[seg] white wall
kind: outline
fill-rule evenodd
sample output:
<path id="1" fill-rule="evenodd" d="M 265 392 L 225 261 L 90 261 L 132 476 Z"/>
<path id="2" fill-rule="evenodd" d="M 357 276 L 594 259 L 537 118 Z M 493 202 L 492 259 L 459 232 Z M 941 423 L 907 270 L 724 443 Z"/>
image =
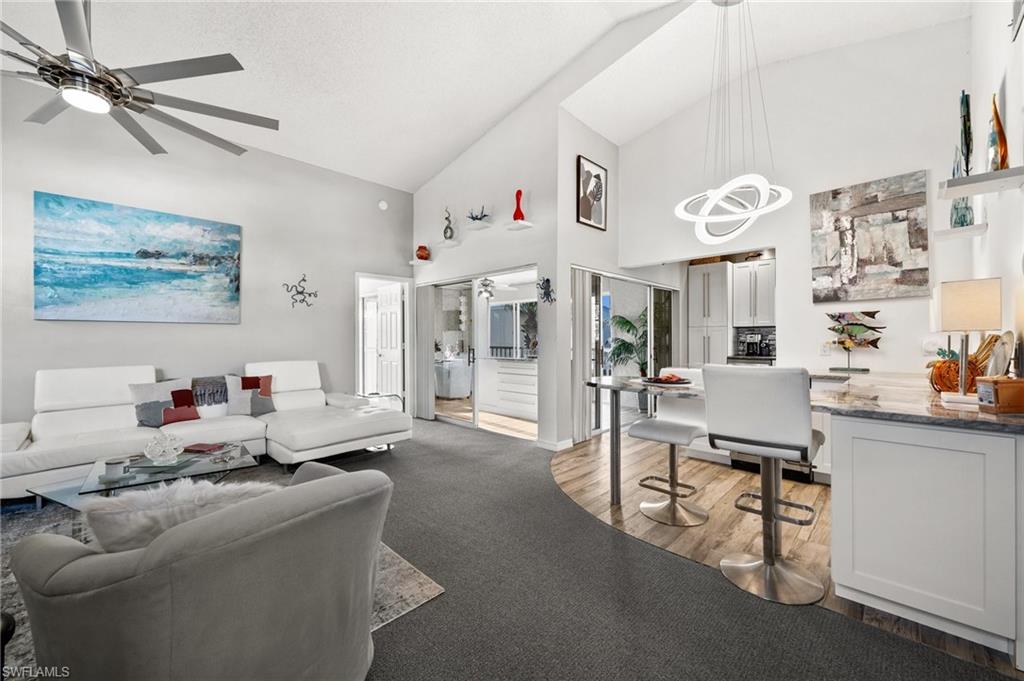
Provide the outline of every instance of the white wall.
<path id="1" fill-rule="evenodd" d="M 792 189 L 795 197 L 787 207 L 761 218 L 745 234 L 721 246 L 712 248 L 697 241 L 691 224 L 676 219 L 672 213 L 677 202 L 710 186 L 703 176 L 706 100 L 685 110 L 620 148 L 621 220 L 631 228 L 619 238 L 621 265 L 631 266 L 771 247 L 777 250 L 777 330 L 779 363 L 820 369 L 844 360 L 837 354 L 825 358 L 819 354 L 822 342 L 830 339 L 826 311 L 877 309 L 887 328 L 879 350 L 857 352 L 856 363 L 876 370 L 921 371 L 927 358 L 920 347 L 929 327 L 929 298 L 814 305 L 811 299 L 809 195 L 820 191 L 922 169 L 929 170 L 929 229 L 948 227 L 949 202 L 936 198 L 937 182 L 948 176 L 957 135 L 959 91 L 970 86 L 969 21 L 964 20 L 801 57 L 762 68 L 776 168 L 759 168 L 772 181 Z M 939 242 L 930 238 L 931 283 L 970 276 L 969 245 L 962 241 Z"/>
<path id="2" fill-rule="evenodd" d="M 36 369 L 145 363 L 157 366 L 168 377 L 239 372 L 247 361 L 287 359 L 318 359 L 322 364 L 323 379 L 332 390 L 352 390 L 355 386 L 355 271 L 410 277 L 408 248 L 412 238 L 412 197 L 407 193 L 258 151 L 236 157 L 157 124 L 144 123 L 171 153 L 153 158 L 110 119 L 69 110 L 44 127 L 22 123 L 22 119 L 45 100 L 46 90 L 5 79 L 3 96 L 2 271 L 2 421 L 25 419 L 32 414 L 33 378 Z M 242 225 L 241 325 L 224 325 L 33 321 L 33 193 L 34 189 L 221 221 Z M 309 288 L 320 291 L 313 308 L 292 308 L 281 283 L 297 280 L 305 272 Z M 380 198 L 391 204 L 385 213 L 376 208 Z"/>
<path id="3" fill-rule="evenodd" d="M 570 94 L 690 4 L 686 2 L 669 5 L 617 25 L 538 90 L 414 194 L 414 242 L 409 255 L 416 244 L 439 242 L 446 205 L 452 212 L 460 245 L 452 249 L 433 249 L 433 262 L 415 267 L 417 284 L 443 281 L 535 264 L 541 277 L 550 277 L 559 302 L 554 305 L 541 304 L 538 314 L 540 345 L 538 361 L 539 385 L 538 441 L 545 447 L 556 448 L 571 439 L 568 363 L 569 270 L 558 263 L 558 231 L 562 226 L 560 174 L 565 162 L 575 163 L 575 150 L 571 162 L 561 155 L 559 143 L 559 104 Z M 515 208 L 514 190 L 523 188 L 525 217 L 536 225 L 534 229 L 512 233 L 505 229 Z M 462 229 L 468 209 L 478 210 L 483 203 L 496 223 L 490 230 L 468 233 Z"/>
<path id="4" fill-rule="evenodd" d="M 974 133 L 974 163 L 978 173 L 987 170 L 987 141 L 992 93 L 999 93 L 1000 111 L 1008 141 L 1010 167 L 1024 166 L 1024 30 L 1016 42 L 1010 43 L 1009 18 L 1011 14 L 1011 2 L 973 2 L 972 9 L 971 50 L 972 69 L 969 90 L 972 95 L 972 126 Z M 986 220 L 989 225 L 988 234 L 973 240 L 974 277 L 1002 277 L 1003 317 L 1005 327 L 1015 330 L 1019 339 L 1024 332 L 1024 272 L 1022 262 L 1024 251 L 1024 191 L 1009 191 L 975 198 L 976 221 Z"/>

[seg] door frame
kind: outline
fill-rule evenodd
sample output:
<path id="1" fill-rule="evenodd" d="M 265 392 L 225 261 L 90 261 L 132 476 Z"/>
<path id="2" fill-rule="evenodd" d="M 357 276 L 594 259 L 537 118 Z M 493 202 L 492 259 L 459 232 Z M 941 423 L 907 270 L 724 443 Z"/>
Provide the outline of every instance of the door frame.
<path id="1" fill-rule="evenodd" d="M 407 414 L 414 414 L 415 379 L 412 359 L 415 353 L 414 338 L 412 334 L 413 321 L 415 317 L 415 285 L 412 277 L 388 275 L 357 271 L 354 275 L 354 342 L 355 392 L 362 392 L 363 330 L 362 299 L 360 292 L 360 280 L 365 279 L 376 279 L 402 284 L 403 310 L 402 316 L 403 358 L 403 388 L 404 410 Z"/>

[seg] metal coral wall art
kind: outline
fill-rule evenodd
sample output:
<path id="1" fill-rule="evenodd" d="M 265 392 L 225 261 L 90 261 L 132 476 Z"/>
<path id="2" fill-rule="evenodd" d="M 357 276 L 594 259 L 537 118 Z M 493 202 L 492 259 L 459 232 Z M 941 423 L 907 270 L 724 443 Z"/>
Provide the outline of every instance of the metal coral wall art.
<path id="1" fill-rule="evenodd" d="M 810 200 L 812 290 L 814 302 L 846 301 L 926 296 L 930 295 L 926 193 L 927 173 L 923 170 L 812 194 Z"/>
<path id="2" fill-rule="evenodd" d="M 483 204 L 479 213 L 474 213 L 472 209 L 468 212 L 467 218 L 472 222 L 479 222 L 484 220 L 489 216 L 486 212 Z"/>
<path id="3" fill-rule="evenodd" d="M 318 290 L 311 291 L 306 289 L 307 277 L 304 272 L 302 276 L 295 284 L 282 283 L 282 285 L 285 290 L 290 293 L 291 303 L 292 309 L 298 304 L 303 304 L 307 307 L 313 307 L 311 300 L 318 297 Z"/>
<path id="4" fill-rule="evenodd" d="M 543 277 L 538 280 L 537 286 L 541 302 L 552 304 L 556 301 L 555 293 L 552 287 L 550 278 Z"/>

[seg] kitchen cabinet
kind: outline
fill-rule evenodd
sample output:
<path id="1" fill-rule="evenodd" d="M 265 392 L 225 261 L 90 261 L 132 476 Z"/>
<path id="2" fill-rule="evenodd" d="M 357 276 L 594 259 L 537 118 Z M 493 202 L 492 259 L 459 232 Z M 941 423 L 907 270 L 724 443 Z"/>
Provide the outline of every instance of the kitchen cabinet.
<path id="1" fill-rule="evenodd" d="M 699 368 L 706 364 L 726 364 L 729 351 L 729 327 L 698 327 L 688 329 L 688 367 L 693 368 Z"/>
<path id="2" fill-rule="evenodd" d="M 730 305 L 731 263 L 721 262 L 688 267 L 688 311 L 690 327 L 705 326 L 730 326 Z"/>
<path id="3" fill-rule="evenodd" d="M 722 262 L 691 266 L 688 270 L 688 367 L 697 368 L 709 363 L 724 364 L 730 351 L 731 339 L 731 314 L 730 310 L 732 277 L 731 263 Z"/>
<path id="4" fill-rule="evenodd" d="M 733 325 L 740 327 L 775 326 L 775 293 L 776 263 L 774 259 L 738 263 L 733 266 L 733 309 L 732 313 Z"/>

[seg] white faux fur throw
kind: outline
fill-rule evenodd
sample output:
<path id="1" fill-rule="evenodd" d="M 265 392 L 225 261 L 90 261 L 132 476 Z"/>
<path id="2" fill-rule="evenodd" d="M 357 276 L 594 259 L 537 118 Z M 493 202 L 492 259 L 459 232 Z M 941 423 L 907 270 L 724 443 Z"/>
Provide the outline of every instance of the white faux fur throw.
<path id="1" fill-rule="evenodd" d="M 221 510 L 237 503 L 283 489 L 280 485 L 263 482 L 251 482 L 216 485 L 208 481 L 183 478 L 172 483 L 153 488 L 124 493 L 115 497 L 96 497 L 83 504 L 82 511 L 96 541 L 105 552 L 116 552 L 145 547 L 164 531 L 184 522 Z"/>

